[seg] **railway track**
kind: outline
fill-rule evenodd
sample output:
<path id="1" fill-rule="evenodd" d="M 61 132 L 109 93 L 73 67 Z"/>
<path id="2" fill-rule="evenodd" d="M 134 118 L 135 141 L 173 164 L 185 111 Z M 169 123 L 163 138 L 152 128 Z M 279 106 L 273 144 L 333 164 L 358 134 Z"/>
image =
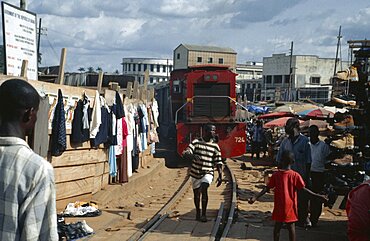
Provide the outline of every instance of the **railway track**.
<path id="1" fill-rule="evenodd" d="M 220 187 L 216 187 L 215 183 L 211 184 L 208 194 L 209 197 L 207 213 L 208 222 L 200 222 L 195 220 L 195 210 L 193 202 L 193 192 L 191 187 L 190 178 L 187 176 L 175 194 L 172 197 L 143 227 L 129 238 L 128 241 L 157 240 L 224 240 L 231 226 L 236 209 L 237 202 L 236 197 L 236 183 L 234 175 L 227 165 L 223 169 L 224 181 Z"/>

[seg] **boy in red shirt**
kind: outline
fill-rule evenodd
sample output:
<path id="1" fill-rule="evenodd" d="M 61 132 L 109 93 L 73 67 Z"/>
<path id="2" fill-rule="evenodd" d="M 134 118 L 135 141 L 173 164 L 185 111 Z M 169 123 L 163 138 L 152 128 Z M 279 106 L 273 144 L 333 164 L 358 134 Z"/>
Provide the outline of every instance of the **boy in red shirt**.
<path id="1" fill-rule="evenodd" d="M 274 241 L 278 241 L 280 236 L 280 231 L 284 222 L 286 223 L 289 233 L 289 241 L 296 241 L 295 228 L 295 224 L 298 220 L 297 197 L 297 191 L 302 189 L 311 195 L 325 202 L 327 200 L 325 196 L 314 193 L 308 189 L 305 188 L 305 184 L 300 174 L 292 170 L 291 171 L 291 166 L 294 162 L 293 154 L 287 150 L 282 153 L 281 164 L 281 168 L 273 174 L 267 186 L 259 193 L 255 196 L 249 199 L 250 204 L 254 203 L 257 199 L 274 187 L 274 208 L 272 218 L 275 222 L 274 231 Z"/>

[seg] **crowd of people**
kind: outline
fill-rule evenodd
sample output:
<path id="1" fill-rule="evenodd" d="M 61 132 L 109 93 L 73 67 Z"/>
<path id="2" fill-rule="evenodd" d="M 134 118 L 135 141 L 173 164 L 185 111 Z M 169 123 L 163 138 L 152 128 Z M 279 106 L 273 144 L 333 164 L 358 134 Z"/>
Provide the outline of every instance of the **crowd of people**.
<path id="1" fill-rule="evenodd" d="M 285 127 L 285 136 L 279 144 L 279 148 L 275 159 L 278 169 L 274 173 L 266 187 L 258 194 L 250 198 L 249 202 L 253 203 L 261 196 L 272 188 L 274 188 L 274 207 L 272 218 L 275 222 L 274 233 L 274 240 L 279 240 L 280 230 L 283 224 L 287 226 L 290 240 L 296 240 L 295 233 L 295 225 L 308 229 L 317 226 L 322 210 L 323 203 L 327 202 L 328 198 L 324 195 L 319 195 L 324 192 L 325 176 L 325 171 L 327 166 L 330 162 L 330 157 L 331 151 L 328 144 L 318 138 L 320 133 L 318 126 L 314 125 L 309 126 L 308 136 L 303 135 L 300 131 L 300 123 L 297 117 L 293 117 L 287 120 Z M 370 240 L 370 181 L 366 181 L 358 187 L 351 191 L 348 196 L 347 206 L 348 222 L 348 236 L 351 240 Z M 255 125 L 251 129 L 252 143 L 251 154 L 253 159 L 254 153 L 259 159 L 259 152 L 264 151 L 260 144 L 267 142 L 261 141 L 260 136 L 265 136 L 261 121 L 257 121 Z"/>

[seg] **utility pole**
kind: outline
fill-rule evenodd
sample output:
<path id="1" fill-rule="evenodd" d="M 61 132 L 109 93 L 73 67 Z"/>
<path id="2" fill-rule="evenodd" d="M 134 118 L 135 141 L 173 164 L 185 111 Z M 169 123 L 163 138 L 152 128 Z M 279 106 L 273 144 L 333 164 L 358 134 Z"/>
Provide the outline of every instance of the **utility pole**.
<path id="1" fill-rule="evenodd" d="M 21 9 L 26 10 L 27 6 L 26 5 L 26 0 L 20 0 L 20 7 Z"/>
<path id="2" fill-rule="evenodd" d="M 40 17 L 39 22 L 39 28 L 38 35 L 37 50 L 37 56 L 39 64 L 41 62 L 40 53 L 40 38 L 42 29 L 41 26 L 42 19 Z"/>
<path id="3" fill-rule="evenodd" d="M 337 42 L 336 55 L 335 59 L 334 72 L 333 76 L 337 75 L 336 74 L 336 70 L 338 59 L 338 53 L 340 45 L 340 41 L 342 37 L 341 34 L 341 25 L 339 28 L 339 32 L 337 37 L 338 41 Z"/>
<path id="4" fill-rule="evenodd" d="M 293 40 L 291 43 L 290 53 L 290 57 L 289 72 L 289 78 L 288 95 L 288 101 L 291 101 L 292 89 L 292 73 L 293 73 L 292 69 L 292 65 L 293 49 Z"/>

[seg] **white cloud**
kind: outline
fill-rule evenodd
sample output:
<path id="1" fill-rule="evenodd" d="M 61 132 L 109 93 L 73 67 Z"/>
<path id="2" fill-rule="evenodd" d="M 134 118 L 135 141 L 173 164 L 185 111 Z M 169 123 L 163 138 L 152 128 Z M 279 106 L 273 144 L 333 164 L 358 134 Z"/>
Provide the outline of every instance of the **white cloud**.
<path id="1" fill-rule="evenodd" d="M 108 71 L 121 70 L 121 57 L 158 57 L 171 58 L 173 49 L 181 43 L 208 44 L 230 47 L 238 51 L 238 61 L 244 62 L 248 60 L 261 61 L 263 56 L 269 56 L 273 53 L 289 53 L 290 41 L 294 41 L 294 54 L 313 54 L 322 57 L 334 57 L 336 41 L 339 25 L 342 25 L 343 45 L 350 39 L 357 39 L 370 38 L 370 3 L 366 0 L 357 0 L 355 4 L 345 0 L 279 0 L 168 0 L 138 0 L 132 1 L 126 0 L 114 1 L 88 0 L 84 1 L 68 0 L 29 0 L 28 10 L 38 13 L 38 17 L 42 17 L 43 27 L 48 28 L 47 36 L 42 36 L 41 49 L 43 56 L 43 64 L 47 65 L 58 64 L 61 47 L 66 47 L 68 65 L 73 71 L 79 67 L 99 66 Z M 19 0 L 5 0 L 15 5 L 19 4 Z"/>

